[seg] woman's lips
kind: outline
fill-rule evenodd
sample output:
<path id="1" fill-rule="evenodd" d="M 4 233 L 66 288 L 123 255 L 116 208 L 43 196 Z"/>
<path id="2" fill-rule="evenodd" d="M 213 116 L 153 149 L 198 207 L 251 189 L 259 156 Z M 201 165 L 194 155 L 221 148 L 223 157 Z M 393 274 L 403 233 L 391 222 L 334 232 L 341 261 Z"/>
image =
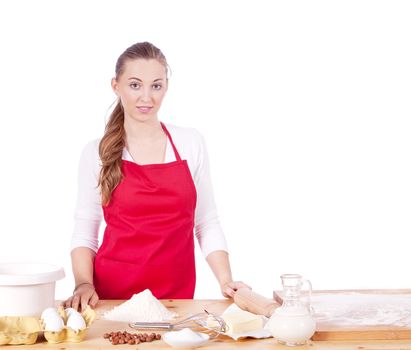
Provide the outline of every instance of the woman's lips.
<path id="1" fill-rule="evenodd" d="M 140 112 L 145 114 L 150 112 L 153 107 L 141 106 L 137 106 L 137 108 Z"/>

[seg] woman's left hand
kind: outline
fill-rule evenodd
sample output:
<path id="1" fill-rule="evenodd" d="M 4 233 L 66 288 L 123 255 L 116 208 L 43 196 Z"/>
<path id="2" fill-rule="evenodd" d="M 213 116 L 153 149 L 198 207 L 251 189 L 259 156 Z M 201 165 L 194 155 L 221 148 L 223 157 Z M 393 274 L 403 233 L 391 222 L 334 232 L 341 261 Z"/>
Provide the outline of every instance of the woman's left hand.
<path id="1" fill-rule="evenodd" d="M 224 297 L 228 298 L 232 298 L 233 297 L 236 290 L 240 288 L 247 288 L 252 289 L 251 287 L 241 281 L 230 281 L 232 282 L 227 282 L 222 284 L 221 286 L 221 290 Z"/>

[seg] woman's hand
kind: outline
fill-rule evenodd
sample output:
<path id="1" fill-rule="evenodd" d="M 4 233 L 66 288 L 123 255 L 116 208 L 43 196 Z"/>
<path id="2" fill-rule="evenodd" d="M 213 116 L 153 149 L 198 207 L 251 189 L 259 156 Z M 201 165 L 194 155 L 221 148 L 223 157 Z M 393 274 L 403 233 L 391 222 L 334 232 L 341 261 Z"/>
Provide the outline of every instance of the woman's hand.
<path id="1" fill-rule="evenodd" d="M 75 289 L 72 296 L 63 303 L 64 307 L 71 307 L 76 310 L 82 311 L 85 310 L 86 306 L 89 305 L 94 308 L 99 299 L 94 287 L 91 283 L 80 283 Z"/>
<path id="2" fill-rule="evenodd" d="M 241 281 L 230 281 L 232 282 L 227 282 L 222 284 L 221 286 L 221 290 L 224 297 L 228 298 L 232 298 L 234 295 L 235 291 L 240 288 L 247 288 L 251 290 L 251 287 Z"/>

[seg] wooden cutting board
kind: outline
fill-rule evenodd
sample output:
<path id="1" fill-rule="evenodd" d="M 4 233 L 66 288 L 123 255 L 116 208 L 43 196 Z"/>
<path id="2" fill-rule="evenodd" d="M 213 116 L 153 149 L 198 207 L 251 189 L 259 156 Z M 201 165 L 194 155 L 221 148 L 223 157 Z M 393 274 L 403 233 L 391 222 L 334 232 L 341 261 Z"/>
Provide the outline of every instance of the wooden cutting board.
<path id="1" fill-rule="evenodd" d="M 317 322 L 317 329 L 312 339 L 316 341 L 355 340 L 411 340 L 411 289 L 402 290 L 363 290 L 313 291 L 312 298 L 312 306 L 315 312 L 314 316 Z M 281 293 L 274 292 L 274 300 L 281 301 Z"/>

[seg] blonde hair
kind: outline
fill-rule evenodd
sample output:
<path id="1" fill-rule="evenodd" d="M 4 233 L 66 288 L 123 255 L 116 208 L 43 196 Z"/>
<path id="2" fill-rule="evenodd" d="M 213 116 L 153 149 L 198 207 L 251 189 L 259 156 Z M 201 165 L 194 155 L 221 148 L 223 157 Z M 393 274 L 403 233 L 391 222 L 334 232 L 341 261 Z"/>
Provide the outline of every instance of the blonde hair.
<path id="1" fill-rule="evenodd" d="M 105 132 L 99 144 L 99 154 L 101 162 L 101 167 L 98 185 L 100 188 L 102 200 L 102 205 L 108 205 L 110 201 L 112 193 L 116 187 L 121 181 L 123 177 L 121 168 L 122 162 L 122 153 L 125 146 L 124 113 L 120 100 L 118 100 L 116 105 L 111 114 L 105 128 Z M 133 45 L 126 49 L 118 58 L 115 69 L 116 79 L 118 79 L 124 71 L 125 63 L 130 60 L 141 59 L 155 59 L 164 65 L 167 75 L 168 69 L 168 65 L 165 57 L 161 50 L 149 42 L 141 42 Z"/>

